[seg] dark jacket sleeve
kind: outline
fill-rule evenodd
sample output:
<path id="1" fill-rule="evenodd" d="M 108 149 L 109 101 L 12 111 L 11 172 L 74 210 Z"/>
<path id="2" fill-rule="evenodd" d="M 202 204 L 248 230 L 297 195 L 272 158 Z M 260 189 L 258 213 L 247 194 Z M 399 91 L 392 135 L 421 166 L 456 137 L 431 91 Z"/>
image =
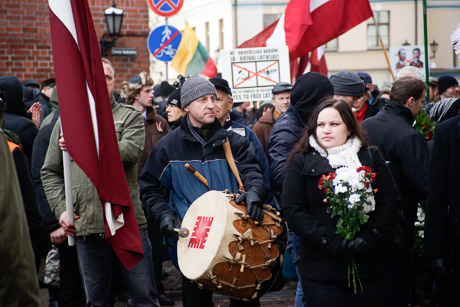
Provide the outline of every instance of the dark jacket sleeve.
<path id="1" fill-rule="evenodd" d="M 243 137 L 235 133 L 230 132 L 229 138 L 234 159 L 243 184 L 246 190 L 257 190 L 264 199 L 267 197 L 268 189 L 263 175 L 264 171 L 264 168 L 257 157 L 252 143 Z"/>
<path id="2" fill-rule="evenodd" d="M 49 143 L 49 141 L 55 122 L 53 122 L 40 129 L 38 134 L 34 142 L 32 154 L 32 166 L 31 170 L 33 181 L 35 186 L 35 190 L 39 206 L 40 212 L 42 216 L 45 228 L 48 232 L 52 232 L 60 227 L 58 222 L 56 218 L 50 208 L 43 186 L 41 179 L 40 172 L 42 166 L 43 166 L 45 158 Z"/>
<path id="3" fill-rule="evenodd" d="M 375 210 L 369 213 L 369 220 L 361 229 L 359 236 L 365 239 L 369 244 L 371 250 L 374 250 L 389 240 L 394 231 L 394 226 L 397 221 L 397 208 L 396 204 L 399 199 L 399 193 L 389 168 L 380 152 L 375 147 L 368 150 L 372 156 L 373 164 L 372 169 L 374 173 L 377 173 L 376 181 L 372 185 L 372 189 L 378 189 L 378 192 L 374 196 L 376 204 L 375 206 Z"/>
<path id="4" fill-rule="evenodd" d="M 44 238 L 44 231 L 43 220 L 39 210 L 38 203 L 35 194 L 34 187 L 31 176 L 29 167 L 29 163 L 23 151 L 19 149 L 15 149 L 12 154 L 13 154 L 14 161 L 21 191 L 30 237 L 35 256 L 40 258 L 40 255 Z"/>
<path id="5" fill-rule="evenodd" d="M 449 207 L 453 202 L 450 198 L 451 194 L 449 181 L 459 181 L 454 178 L 459 175 L 455 172 L 459 170 L 451 168 L 451 163 L 452 159 L 458 159 L 458 156 L 452 158 L 450 148 L 453 142 L 457 142 L 450 134 L 455 134 L 456 132 L 454 127 L 441 124 L 436 127 L 433 147 L 431 153 L 429 168 L 429 185 L 428 198 L 426 203 L 425 240 L 425 254 L 428 259 L 439 258 L 444 258 L 447 254 L 449 238 L 454 234 L 448 231 L 450 222 L 448 217 L 449 215 Z M 454 138 L 459 138 L 456 134 Z"/>
<path id="6" fill-rule="evenodd" d="M 168 192 L 171 186 L 171 179 L 169 166 L 169 160 L 165 148 L 161 145 L 164 137 L 152 150 L 147 160 L 139 179 L 140 193 L 140 197 L 142 202 L 142 206 L 147 218 L 154 218 L 158 223 L 160 215 L 167 210 L 171 210 L 168 204 Z M 166 185 L 166 186 L 161 182 L 163 181 Z"/>
<path id="7" fill-rule="evenodd" d="M 425 139 L 420 135 L 414 135 L 406 140 L 402 149 L 401 169 L 405 180 L 414 192 L 415 190 L 418 198 L 426 199 L 427 195 L 427 175 L 430 155 L 428 149 Z"/>
<path id="8" fill-rule="evenodd" d="M 281 194 L 286 171 L 286 162 L 290 154 L 300 137 L 293 134 L 293 132 L 285 127 L 278 130 L 272 130 L 272 133 L 269 138 L 268 143 L 268 155 L 269 165 L 270 183 L 270 187 L 275 196 L 281 197 Z"/>

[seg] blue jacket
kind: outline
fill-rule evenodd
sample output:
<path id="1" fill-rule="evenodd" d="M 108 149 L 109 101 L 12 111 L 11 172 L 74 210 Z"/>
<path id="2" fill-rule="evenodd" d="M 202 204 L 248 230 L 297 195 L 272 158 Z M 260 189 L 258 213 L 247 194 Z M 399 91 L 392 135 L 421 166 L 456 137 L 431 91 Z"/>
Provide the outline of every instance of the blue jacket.
<path id="1" fill-rule="evenodd" d="M 231 112 L 223 127 L 226 130 L 231 130 L 243 136 L 253 144 L 257 158 L 264 168 L 264 177 L 266 184 L 269 189 L 269 194 L 266 203 L 273 205 L 273 195 L 270 190 L 270 186 L 269 169 L 268 162 L 262 145 L 256 134 L 247 126 L 245 126 L 243 117 L 239 113 L 235 112 Z"/>
<path id="2" fill-rule="evenodd" d="M 281 195 L 286 169 L 286 162 L 292 150 L 303 134 L 303 130 L 306 124 L 303 122 L 298 112 L 294 106 L 290 105 L 288 109 L 276 122 L 270 134 L 267 145 L 268 155 L 271 190 L 275 197 L 275 207 L 281 212 Z"/>
<path id="3" fill-rule="evenodd" d="M 266 187 L 263 175 L 263 168 L 255 154 L 253 145 L 247 140 L 234 132 L 224 130 L 217 119 L 212 125 L 209 134 L 209 140 L 203 144 L 193 135 L 188 125 L 188 115 L 182 119 L 180 128 L 175 130 L 161 139 L 153 149 L 148 158 L 140 178 L 140 191 L 143 208 L 148 218 L 153 218 L 157 221 L 164 211 L 170 209 L 174 211 L 179 218 L 183 219 L 189 207 L 195 200 L 206 192 L 212 190 L 223 190 L 227 189 L 234 193 L 238 192 L 238 184 L 226 160 L 223 145 L 228 138 L 230 142 L 233 156 L 244 186 L 246 190 L 255 189 L 266 195 Z M 187 162 L 208 180 L 209 188 L 202 183 L 193 175 L 186 170 L 184 166 Z"/>

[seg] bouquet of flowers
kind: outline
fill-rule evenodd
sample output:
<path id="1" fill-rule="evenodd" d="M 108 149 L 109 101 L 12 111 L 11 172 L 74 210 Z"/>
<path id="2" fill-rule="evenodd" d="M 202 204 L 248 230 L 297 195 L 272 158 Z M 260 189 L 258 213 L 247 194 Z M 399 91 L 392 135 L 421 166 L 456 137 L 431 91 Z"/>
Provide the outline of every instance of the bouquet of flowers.
<path id="1" fill-rule="evenodd" d="M 331 217 L 338 216 L 339 218 L 336 225 L 337 228 L 336 233 L 340 235 L 347 240 L 352 240 L 360 230 L 362 226 L 368 221 L 370 212 L 375 210 L 375 203 L 374 194 L 377 193 L 377 189 L 372 189 L 372 184 L 376 179 L 377 173 L 373 173 L 370 167 L 363 166 L 356 169 L 348 167 L 340 167 L 334 172 L 324 175 L 320 178 L 318 188 L 326 193 L 325 203 L 329 203 L 332 210 Z M 350 276 L 352 278 L 355 294 L 356 292 L 356 278 L 362 290 L 362 285 L 359 279 L 356 263 L 353 259 L 348 267 L 348 285 L 350 288 Z"/>
<path id="2" fill-rule="evenodd" d="M 436 122 L 432 120 L 429 116 L 425 111 L 421 110 L 417 116 L 413 126 L 418 132 L 422 134 L 427 141 L 431 140 L 433 138 L 434 132 L 434 128 L 436 124 Z"/>
<path id="3" fill-rule="evenodd" d="M 413 249 L 416 254 L 419 258 L 422 257 L 423 252 L 424 248 L 424 233 L 425 219 L 424 204 L 419 203 L 418 205 L 417 212 L 417 219 L 414 225 L 415 225 L 415 236 L 414 240 Z"/>

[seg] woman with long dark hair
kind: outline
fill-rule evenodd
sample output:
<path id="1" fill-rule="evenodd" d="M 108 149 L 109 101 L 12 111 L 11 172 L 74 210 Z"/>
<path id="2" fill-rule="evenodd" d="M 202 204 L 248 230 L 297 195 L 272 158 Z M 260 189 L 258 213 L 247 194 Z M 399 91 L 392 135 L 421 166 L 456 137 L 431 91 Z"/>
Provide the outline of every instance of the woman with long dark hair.
<path id="1" fill-rule="evenodd" d="M 323 306 L 327 307 L 366 306 L 387 306 L 391 289 L 390 268 L 390 247 L 392 232 L 397 216 L 397 210 L 393 203 L 400 196 L 388 167 L 377 149 L 368 147 L 360 127 L 357 124 L 351 110 L 347 104 L 335 99 L 327 99 L 318 105 L 307 125 L 303 136 L 291 154 L 283 187 L 282 202 L 288 224 L 301 239 L 301 255 L 299 268 L 305 297 L 309 307 Z M 342 168 L 354 171 L 363 166 L 370 167 L 373 173 L 377 173 L 376 181 L 372 183 L 372 190 L 379 190 L 372 197 L 375 206 L 368 214 L 369 218 L 352 238 L 345 239 L 341 234 L 337 234 L 339 216 L 331 216 L 332 206 L 323 189 L 319 189 L 321 177 Z M 355 288 L 350 280 L 349 268 L 354 263 L 358 273 L 353 280 L 359 285 Z"/>

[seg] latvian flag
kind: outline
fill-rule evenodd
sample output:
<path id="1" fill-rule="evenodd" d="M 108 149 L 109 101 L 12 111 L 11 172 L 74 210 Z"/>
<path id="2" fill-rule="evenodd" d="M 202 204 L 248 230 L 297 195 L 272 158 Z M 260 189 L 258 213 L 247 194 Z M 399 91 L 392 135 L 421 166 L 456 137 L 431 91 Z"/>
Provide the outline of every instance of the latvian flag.
<path id="1" fill-rule="evenodd" d="M 113 117 L 101 60 L 99 45 L 87 0 L 49 0 L 49 11 L 54 65 L 62 128 L 69 154 L 89 178 L 97 189 L 105 217 L 105 238 L 112 246 L 121 261 L 128 270 L 141 260 L 143 256 L 142 244 L 119 151 L 114 125 Z M 124 221 L 115 232 L 114 228 L 110 229 L 108 222 L 113 222 L 110 216 L 116 219 L 122 217 Z"/>

